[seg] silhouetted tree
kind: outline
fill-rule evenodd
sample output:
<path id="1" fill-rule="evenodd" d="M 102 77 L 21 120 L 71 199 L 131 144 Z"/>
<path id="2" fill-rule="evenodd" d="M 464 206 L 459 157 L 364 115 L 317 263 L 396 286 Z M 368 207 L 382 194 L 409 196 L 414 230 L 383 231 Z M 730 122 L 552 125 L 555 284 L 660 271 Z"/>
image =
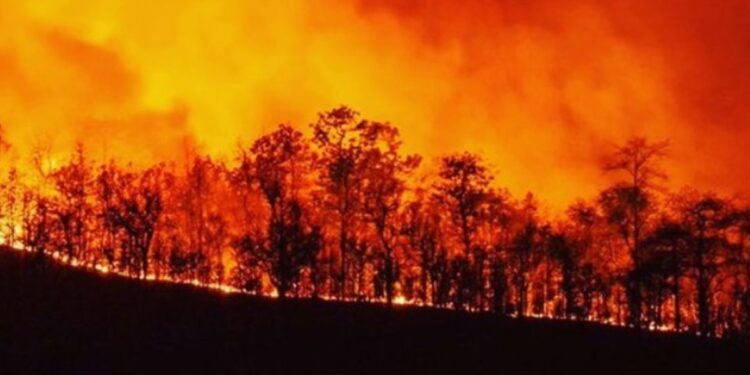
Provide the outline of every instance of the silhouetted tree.
<path id="1" fill-rule="evenodd" d="M 391 305 L 394 295 L 394 284 L 396 280 L 397 259 L 394 253 L 399 233 L 397 213 L 401 207 L 403 195 L 406 189 L 405 180 L 412 171 L 418 166 L 420 159 L 415 155 L 404 157 L 400 155 L 400 141 L 397 129 L 389 124 L 371 122 L 365 128 L 364 138 L 380 140 L 367 149 L 363 155 L 364 165 L 362 186 L 364 215 L 365 221 L 371 223 L 379 242 L 377 247 L 380 251 L 375 255 L 383 259 L 382 275 L 387 303 Z"/>
<path id="2" fill-rule="evenodd" d="M 688 231 L 690 235 L 688 245 L 691 259 L 688 263 L 696 286 L 696 301 L 698 305 L 698 331 L 703 335 L 710 335 L 714 334 L 711 319 L 712 298 L 711 291 L 711 283 L 718 271 L 718 257 L 724 241 L 724 231 L 728 226 L 729 208 L 726 202 L 712 194 L 703 194 L 692 192 L 683 197 L 683 202 L 681 203 L 682 215 L 681 219 L 684 230 Z"/>
<path id="3" fill-rule="evenodd" d="M 17 168 L 11 168 L 8 173 L 7 180 L 0 182 L 0 211 L 3 224 L 0 230 L 5 241 L 5 246 L 14 247 L 18 245 L 18 232 L 20 219 L 19 217 L 21 209 L 21 184 Z"/>
<path id="4" fill-rule="evenodd" d="M 567 317 L 575 316 L 581 318 L 589 316 L 592 310 L 593 299 L 598 282 L 595 277 L 592 261 L 588 256 L 592 251 L 593 244 L 596 239 L 596 227 L 600 220 L 599 216 L 594 206 L 582 201 L 578 201 L 567 209 L 567 219 L 568 225 L 563 243 L 559 243 L 556 253 L 562 266 L 562 287 L 565 298 L 565 313 Z"/>
<path id="5" fill-rule="evenodd" d="M 490 184 L 492 177 L 479 156 L 467 153 L 444 156 L 439 163 L 438 180 L 433 187 L 433 199 L 444 211 L 448 216 L 453 227 L 456 238 L 463 256 L 467 257 L 466 261 L 473 265 L 472 273 L 478 278 L 476 284 L 479 289 L 473 292 L 471 299 L 484 294 L 484 284 L 483 274 L 486 249 L 479 244 L 475 244 L 474 239 L 482 218 L 482 206 L 487 202 Z M 468 271 L 464 271 L 461 275 L 465 275 Z"/>
<path id="6" fill-rule="evenodd" d="M 89 248 L 91 226 L 91 219 L 93 215 L 93 209 L 91 201 L 93 185 L 94 184 L 92 169 L 86 157 L 83 145 L 78 143 L 69 163 L 55 170 L 51 175 L 58 197 L 54 205 L 54 211 L 59 229 L 58 245 L 66 254 L 66 261 L 70 262 L 77 258 L 83 260 L 90 261 L 88 252 Z"/>
<path id="7" fill-rule="evenodd" d="M 480 208 L 487 198 L 488 187 L 492 179 L 486 167 L 482 165 L 480 157 L 469 153 L 445 156 L 440 160 L 439 179 L 434 187 L 435 191 L 434 198 L 445 208 L 458 229 L 459 242 L 463 248 L 465 254 L 470 254 L 472 249 L 472 238 L 477 226 L 476 220 L 480 215 Z"/>
<path id="8" fill-rule="evenodd" d="M 406 238 L 408 245 L 407 257 L 412 259 L 417 266 L 419 285 L 419 300 L 424 304 L 435 303 L 436 283 L 434 276 L 438 253 L 439 233 L 439 215 L 433 210 L 425 196 L 425 191 L 421 189 L 416 192 L 414 199 L 407 204 L 400 221 L 402 227 L 401 232 Z"/>
<path id="9" fill-rule="evenodd" d="M 8 173 L 7 181 L 0 181 L 0 217 L 4 224 L 0 228 L 6 246 L 16 246 L 16 238 L 17 210 L 19 189 L 18 173 L 16 168 L 11 167 Z M 4 126 L 0 122 L 0 156 L 5 156 L 6 152 L 10 149 L 10 145 L 7 141 Z"/>
<path id="10" fill-rule="evenodd" d="M 518 315 L 523 317 L 527 314 L 529 287 L 531 282 L 532 274 L 538 264 L 543 233 L 538 222 L 537 215 L 537 204 L 530 193 L 525 199 L 518 214 L 518 218 L 520 225 L 520 229 L 515 235 L 510 249 L 513 266 L 512 274 L 516 295 L 516 311 Z"/>
<path id="11" fill-rule="evenodd" d="M 185 245 L 188 253 L 194 253 L 193 257 L 201 257 L 203 262 L 199 266 L 200 271 L 198 275 L 203 282 L 221 281 L 224 273 L 223 266 L 222 252 L 228 241 L 228 234 L 227 221 L 222 212 L 220 190 L 225 174 L 225 169 L 223 165 L 216 163 L 207 157 L 195 156 L 188 166 L 182 183 L 178 190 L 175 204 L 181 218 L 180 225 L 176 230 L 183 233 L 186 237 Z"/>
<path id="12" fill-rule="evenodd" d="M 579 314 L 576 298 L 577 288 L 576 281 L 578 272 L 578 265 L 580 261 L 580 254 L 568 238 L 564 233 L 553 233 L 549 240 L 549 245 L 550 255 L 559 263 L 561 278 L 560 284 L 565 303 L 564 312 L 564 317 L 571 318 Z"/>
<path id="13" fill-rule="evenodd" d="M 253 255 L 267 271 L 280 297 L 284 298 L 299 280 L 302 268 L 312 265 L 322 247 L 322 232 L 318 226 L 305 224 L 304 219 L 304 210 L 301 202 L 300 192 L 305 186 L 305 177 L 309 175 L 310 161 L 310 153 L 301 133 L 286 125 L 280 125 L 277 130 L 258 139 L 251 148 L 250 156 L 243 161 L 249 165 L 240 166 L 250 170 L 266 201 L 269 210 L 268 229 L 265 237 L 258 239 L 247 233 L 239 241 L 237 245 L 240 249 Z"/>
<path id="14" fill-rule="evenodd" d="M 103 193 L 109 195 L 104 200 L 109 202 L 104 213 L 105 219 L 113 229 L 122 234 L 120 245 L 124 253 L 126 266 L 136 268 L 140 277 L 145 278 L 149 271 L 149 253 L 159 220 L 163 210 L 163 195 L 167 186 L 173 186 L 173 177 L 161 163 L 142 172 L 131 172 L 112 168 L 99 177 L 99 182 L 102 186 Z M 138 260 L 133 263 L 132 257 Z"/>
<path id="15" fill-rule="evenodd" d="M 359 113 L 345 106 L 342 106 L 329 111 L 320 113 L 317 122 L 311 125 L 313 132 L 313 141 L 317 146 L 320 153 L 317 164 L 320 169 L 320 184 L 325 192 L 326 202 L 338 218 L 340 269 L 338 283 L 339 297 L 345 297 L 347 293 L 347 280 L 349 276 L 349 265 L 352 249 L 357 241 L 353 229 L 357 220 L 357 214 L 361 209 L 361 172 L 364 165 L 363 161 L 367 152 L 378 139 L 368 138 L 369 122 L 359 119 Z"/>
<path id="16" fill-rule="evenodd" d="M 743 309 L 743 318 L 741 323 L 742 327 L 742 334 L 746 337 L 750 337 L 750 286 L 747 285 L 750 284 L 750 208 L 746 207 L 738 211 L 738 222 L 740 235 L 738 241 L 738 245 L 740 248 L 740 265 L 744 268 L 743 273 L 747 283 L 740 296 L 740 304 Z"/>
<path id="17" fill-rule="evenodd" d="M 488 193 L 485 208 L 482 213 L 480 232 L 483 243 L 490 250 L 487 259 L 489 270 L 489 282 L 491 302 L 490 309 L 498 314 L 505 315 L 507 311 L 507 301 L 509 289 L 508 272 L 510 257 L 509 253 L 512 246 L 513 229 L 516 211 L 508 192 L 500 190 L 493 190 Z M 483 273 L 483 269 L 478 269 L 477 273 Z"/>
<path id="18" fill-rule="evenodd" d="M 668 144 L 666 142 L 650 143 L 645 138 L 632 138 L 626 144 L 617 147 L 615 151 L 604 164 L 604 170 L 609 171 L 618 171 L 625 174 L 627 179 L 602 193 L 600 200 L 606 216 L 609 222 L 617 227 L 625 244 L 629 248 L 633 265 L 628 284 L 630 323 L 641 328 L 641 264 L 643 259 L 641 244 L 648 218 L 648 211 L 654 205 L 648 190 L 654 187 L 656 180 L 667 178 L 657 162 L 663 157 Z"/>
<path id="19" fill-rule="evenodd" d="M 51 240 L 52 224 L 53 220 L 51 216 L 49 199 L 32 190 L 25 190 L 22 196 L 22 234 L 23 242 L 28 249 L 36 253 L 40 258 L 51 249 Z"/>
<path id="20" fill-rule="evenodd" d="M 678 223 L 670 220 L 662 220 L 648 238 L 644 242 L 644 247 L 648 253 L 646 261 L 652 274 L 648 275 L 652 281 L 649 286 L 653 294 L 660 294 L 655 302 L 661 304 L 662 288 L 669 288 L 672 296 L 673 308 L 673 320 L 674 328 L 678 331 L 682 329 L 682 293 L 681 286 L 688 260 L 689 233 Z"/>

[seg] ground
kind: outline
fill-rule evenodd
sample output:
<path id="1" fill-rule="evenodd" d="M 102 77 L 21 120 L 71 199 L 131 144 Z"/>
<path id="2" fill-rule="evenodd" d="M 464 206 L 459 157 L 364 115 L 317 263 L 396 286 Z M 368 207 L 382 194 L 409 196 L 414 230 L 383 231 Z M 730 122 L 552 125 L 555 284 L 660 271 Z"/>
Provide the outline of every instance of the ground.
<path id="1" fill-rule="evenodd" d="M 163 374 L 167 373 L 256 374 L 434 374 L 515 373 L 585 374 L 750 373 L 750 345 L 666 333 L 638 333 L 631 330 L 588 323 L 535 320 L 505 319 L 488 314 L 474 314 L 401 306 L 390 309 L 384 306 L 303 300 L 282 301 L 238 295 L 226 295 L 193 287 L 140 281 L 70 269 L 11 250 L 0 251 L 0 373 L 84 373 Z"/>

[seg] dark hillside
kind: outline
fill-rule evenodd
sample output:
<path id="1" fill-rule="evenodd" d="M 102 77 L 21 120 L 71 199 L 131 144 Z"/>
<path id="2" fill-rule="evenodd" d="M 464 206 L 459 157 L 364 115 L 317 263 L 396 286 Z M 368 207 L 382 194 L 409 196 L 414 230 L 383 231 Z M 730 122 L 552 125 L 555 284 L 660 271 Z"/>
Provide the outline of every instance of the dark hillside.
<path id="1" fill-rule="evenodd" d="M 2 250 L 0 256 L 0 373 L 200 373 L 367 374 L 422 373 L 429 374 L 514 373 L 639 373 L 747 373 L 750 368 L 750 349 L 738 344 L 670 334 L 643 333 L 592 324 L 533 320 L 528 321 L 500 319 L 494 316 L 402 307 L 390 310 L 380 306 L 310 301 L 280 301 L 233 295 L 223 295 L 193 287 L 143 282 L 67 269 L 17 252 Z"/>

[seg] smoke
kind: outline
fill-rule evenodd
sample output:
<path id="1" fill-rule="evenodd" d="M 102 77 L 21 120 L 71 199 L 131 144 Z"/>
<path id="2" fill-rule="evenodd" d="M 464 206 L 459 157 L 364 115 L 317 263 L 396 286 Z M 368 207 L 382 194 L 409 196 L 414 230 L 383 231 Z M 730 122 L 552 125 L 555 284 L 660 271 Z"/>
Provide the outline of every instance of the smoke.
<path id="1" fill-rule="evenodd" d="M 401 128 L 406 149 L 433 158 L 443 153 L 466 149 L 481 153 L 497 172 L 497 181 L 519 195 L 530 189 L 553 206 L 563 206 L 575 198 L 590 196 L 608 182 L 597 162 L 614 145 L 635 134 L 673 141 L 668 167 L 672 186 L 687 184 L 729 192 L 742 191 L 748 176 L 741 151 L 750 146 L 746 101 L 750 94 L 750 10 L 744 1 L 701 2 L 697 1 L 605 3 L 593 1 L 472 1 L 426 0 L 249 2 L 245 1 L 102 1 L 98 2 L 44 1 L 4 1 L 0 18 L 0 117 L 20 155 L 42 134 L 55 140 L 55 147 L 63 151 L 78 138 L 98 157 L 117 157 L 138 162 L 179 158 L 186 146 L 229 157 L 239 140 L 248 140 L 284 121 L 303 127 L 314 119 L 317 112 L 343 103 L 352 106 L 371 119 L 389 120 Z"/>

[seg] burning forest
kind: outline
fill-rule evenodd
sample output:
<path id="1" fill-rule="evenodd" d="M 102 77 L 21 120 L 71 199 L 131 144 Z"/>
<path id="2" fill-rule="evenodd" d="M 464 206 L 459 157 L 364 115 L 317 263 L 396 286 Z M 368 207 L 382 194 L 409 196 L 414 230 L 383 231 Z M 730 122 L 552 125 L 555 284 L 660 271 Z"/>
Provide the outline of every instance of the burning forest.
<path id="1" fill-rule="evenodd" d="M 444 155 L 426 167 L 418 154 L 403 154 L 397 126 L 365 119 L 352 109 L 343 106 L 321 113 L 307 135 L 284 123 L 238 151 L 234 160 L 225 163 L 204 155 L 193 155 L 183 164 L 161 163 L 141 168 L 112 161 L 95 165 L 80 144 L 65 161 L 52 161 L 43 149 L 35 150 L 32 170 L 10 169 L 2 185 L 2 238 L 7 246 L 55 258 L 67 264 L 144 279 L 191 283 L 226 290 L 282 298 L 312 298 L 420 305 L 471 311 L 488 311 L 505 316 L 586 320 L 638 328 L 690 332 L 705 336 L 745 336 L 750 328 L 750 212 L 744 202 L 691 188 L 669 191 L 660 184 L 668 175 L 661 165 L 670 144 L 636 137 L 615 148 L 601 166 L 604 171 L 618 176 L 618 181 L 591 198 L 575 201 L 561 214 L 544 214 L 532 193 L 517 198 L 503 188 L 480 156 L 467 152 Z"/>
<path id="2" fill-rule="evenodd" d="M 235 1 L 165 3 L 100 1 L 89 4 L 51 0 L 26 4 L 12 0 L 0 8 L 0 241 L 6 250 L 36 259 L 35 267 L 58 266 L 150 284 L 188 284 L 226 294 L 271 297 L 280 303 L 323 301 L 399 311 L 398 305 L 513 321 L 540 320 L 643 332 L 658 331 L 699 340 L 746 343 L 750 335 L 750 218 L 744 150 L 750 145 L 748 128 L 750 8 L 745 1 L 626 2 L 608 5 L 586 0 L 540 1 L 522 5 L 511 1 L 430 1 L 296 0 L 275 4 Z"/>

